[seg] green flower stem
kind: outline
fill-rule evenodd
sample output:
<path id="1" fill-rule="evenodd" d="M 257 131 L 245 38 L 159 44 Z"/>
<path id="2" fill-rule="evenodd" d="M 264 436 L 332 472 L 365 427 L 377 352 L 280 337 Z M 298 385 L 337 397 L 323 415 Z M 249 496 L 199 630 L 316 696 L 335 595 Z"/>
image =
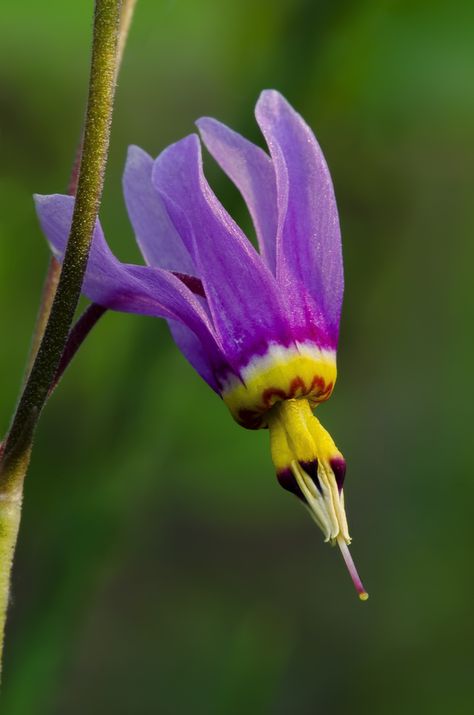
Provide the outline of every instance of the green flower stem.
<path id="1" fill-rule="evenodd" d="M 59 262 L 52 256 L 49 262 L 47 274 L 44 283 L 37 317 L 35 327 L 32 338 L 28 363 L 24 378 L 25 384 L 27 380 L 32 368 L 38 352 L 46 327 L 59 281 L 61 266 Z"/>
<path id="2" fill-rule="evenodd" d="M 94 228 L 101 198 L 109 141 L 115 82 L 115 72 L 118 24 L 120 19 L 121 0 L 96 0 L 93 47 L 88 103 L 84 133 L 83 150 L 71 229 L 57 289 L 43 338 L 15 414 L 5 445 L 5 459 L 12 460 L 26 424 L 35 410 L 38 416 L 43 406 L 58 366 L 70 329 L 80 294 Z"/>
<path id="3" fill-rule="evenodd" d="M 1 502 L 0 519 L 0 631 L 4 633 L 9 594 L 10 575 L 13 561 L 13 557 L 19 528 L 21 513 L 22 490 L 20 489 L 16 492 L 11 492 L 5 495 Z"/>
<path id="4" fill-rule="evenodd" d="M 31 345 L 25 379 L 28 377 L 37 354 L 49 317 L 61 270 L 61 266 L 55 258 L 51 257 L 41 299 Z M 137 0 L 122 0 L 121 10 L 118 34 L 115 70 L 115 79 L 117 80 Z M 74 196 L 76 195 L 83 145 L 82 137 L 76 153 L 66 193 Z"/>
<path id="5" fill-rule="evenodd" d="M 23 477 L 28 465 L 31 450 L 26 450 L 23 456 L 22 464 L 17 466 L 15 471 L 18 479 L 14 480 L 13 474 L 8 489 L 0 494 L 0 674 L 1 670 L 3 641 L 10 589 L 10 579 L 21 514 L 23 486 Z"/>
<path id="6" fill-rule="evenodd" d="M 43 336 L 25 385 L 4 444 L 0 467 L 0 589 L 0 624 L 4 624 L 8 597 L 12 558 L 19 524 L 23 481 L 28 465 L 35 428 L 56 373 L 69 333 L 80 294 L 102 193 L 109 141 L 115 84 L 118 30 L 121 14 L 121 0 L 96 0 L 89 91 L 84 131 L 83 145 L 75 204 L 70 234 L 56 292 Z M 4 633 L 0 632 L 0 659 Z"/>

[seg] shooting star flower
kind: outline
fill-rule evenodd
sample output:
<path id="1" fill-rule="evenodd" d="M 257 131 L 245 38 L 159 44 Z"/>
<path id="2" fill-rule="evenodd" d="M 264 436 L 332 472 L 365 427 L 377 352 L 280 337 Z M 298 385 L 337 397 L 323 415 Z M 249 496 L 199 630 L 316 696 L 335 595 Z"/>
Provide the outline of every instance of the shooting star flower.
<path id="1" fill-rule="evenodd" d="M 338 543 L 361 600 L 368 598 L 347 548 L 350 541 L 344 505 L 345 460 L 333 441 L 312 410 L 331 395 L 336 378 L 336 355 L 343 290 L 343 273 L 339 222 L 331 178 L 323 154 L 310 128 L 277 91 L 263 91 L 256 106 L 256 119 L 269 148 L 269 154 L 213 118 L 201 118 L 197 123 L 203 143 L 243 196 L 256 229 L 258 252 L 219 202 L 203 175 L 200 141 L 195 133 L 168 147 L 154 160 L 136 146 L 129 149 L 123 180 L 127 209 L 146 266 L 122 264 L 111 252 L 97 223 L 82 293 L 91 300 L 108 309 L 166 318 L 179 349 L 205 381 L 220 395 L 238 424 L 250 429 L 269 428 L 272 459 L 281 485 L 302 499 L 328 542 Z M 62 260 L 70 226 L 74 199 L 65 195 L 35 196 L 39 221 L 57 259 Z"/>

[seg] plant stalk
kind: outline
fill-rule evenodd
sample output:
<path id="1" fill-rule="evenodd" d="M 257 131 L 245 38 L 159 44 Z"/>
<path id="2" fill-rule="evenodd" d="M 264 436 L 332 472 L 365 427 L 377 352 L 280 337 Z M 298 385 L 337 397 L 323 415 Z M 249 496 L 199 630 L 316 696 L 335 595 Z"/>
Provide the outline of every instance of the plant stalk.
<path id="1" fill-rule="evenodd" d="M 23 483 L 29 462 L 35 427 L 52 385 L 65 347 L 78 302 L 101 198 L 108 151 L 115 84 L 118 30 L 121 14 L 121 0 L 96 0 L 95 7 L 89 90 L 76 199 L 67 247 L 58 283 L 45 329 L 15 412 L 8 434 L 2 446 L 0 467 L 0 669 L 12 562 L 19 524 Z"/>
<path id="2" fill-rule="evenodd" d="M 26 380 L 36 357 L 46 326 L 49 317 L 61 270 L 61 266 L 55 258 L 51 256 L 44 285 L 32 340 L 25 379 Z M 130 28 L 137 0 L 122 0 L 118 34 L 115 69 L 115 77 L 117 81 Z M 76 195 L 78 179 L 83 147 L 83 136 L 77 149 L 68 184 L 67 193 L 72 196 Z"/>

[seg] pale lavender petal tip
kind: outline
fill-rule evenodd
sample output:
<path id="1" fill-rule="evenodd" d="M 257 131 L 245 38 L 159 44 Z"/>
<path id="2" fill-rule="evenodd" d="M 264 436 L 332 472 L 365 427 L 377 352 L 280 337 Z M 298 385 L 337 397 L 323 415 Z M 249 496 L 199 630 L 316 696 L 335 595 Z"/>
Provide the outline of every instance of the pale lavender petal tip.
<path id="1" fill-rule="evenodd" d="M 271 160 L 266 152 L 217 120 L 204 116 L 196 122 L 203 142 L 212 156 L 241 192 L 251 215 L 255 229 L 261 255 L 274 275 L 276 268 L 276 236 L 278 215 L 275 176 Z"/>
<path id="2" fill-rule="evenodd" d="M 123 176 L 123 187 L 126 206 L 136 239 L 146 262 L 150 265 L 178 272 L 195 275 L 195 267 L 191 258 L 169 217 L 161 198 L 152 183 L 151 176 L 153 165 L 153 159 L 145 152 L 137 146 L 129 146 L 126 164 Z"/>
<path id="3" fill-rule="evenodd" d="M 332 339 L 336 344 L 343 293 L 343 275 L 341 241 L 337 208 L 331 177 L 322 152 L 311 130 L 301 117 L 276 90 L 265 90 L 260 96 L 256 108 L 257 121 L 267 142 L 272 158 L 276 175 L 279 212 L 277 239 L 277 277 L 299 301 L 293 304 L 298 324 L 304 324 L 316 312 L 323 316 Z"/>

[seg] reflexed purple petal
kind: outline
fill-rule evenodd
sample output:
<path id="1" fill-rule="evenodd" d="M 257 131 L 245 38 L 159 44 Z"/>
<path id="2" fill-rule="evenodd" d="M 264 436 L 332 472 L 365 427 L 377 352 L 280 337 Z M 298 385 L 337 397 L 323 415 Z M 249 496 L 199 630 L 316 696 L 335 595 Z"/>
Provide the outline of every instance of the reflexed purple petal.
<path id="1" fill-rule="evenodd" d="M 174 320 L 168 320 L 167 322 L 174 340 L 179 349 L 198 374 L 206 381 L 213 390 L 219 393 L 220 391 L 219 385 L 211 368 L 208 357 L 204 350 L 201 342 L 197 337 L 194 332 L 182 323 Z"/>
<path id="2" fill-rule="evenodd" d="M 308 321 L 320 322 L 319 307 L 327 324 L 330 342 L 336 347 L 343 292 L 343 273 L 339 221 L 332 183 L 328 168 L 321 150 L 310 128 L 277 91 L 267 90 L 262 93 L 256 106 L 256 117 L 269 147 L 276 173 L 279 210 L 279 221 L 277 243 L 277 278 L 288 293 L 297 323 L 303 324 Z"/>
<path id="3" fill-rule="evenodd" d="M 273 274 L 275 274 L 276 259 L 277 203 L 275 175 L 271 159 L 263 150 L 223 124 L 212 118 L 204 117 L 196 122 L 205 145 L 213 157 L 241 192 L 251 214 L 260 248 L 260 252 Z"/>
<path id="4" fill-rule="evenodd" d="M 181 321 L 196 334 L 202 345 L 203 351 L 213 368 L 221 371 L 223 360 L 221 352 L 217 346 L 211 321 L 199 300 L 186 286 L 182 281 L 171 273 L 155 267 L 121 264 L 114 256 L 106 243 L 99 221 L 97 221 L 82 292 L 90 299 L 101 306 L 114 310 L 135 313 Z M 70 228 L 74 203 L 74 197 L 61 195 L 41 196 L 35 195 L 36 208 L 41 226 L 57 259 L 62 261 Z"/>
<path id="5" fill-rule="evenodd" d="M 237 368 L 250 359 L 252 355 L 264 352 L 269 342 L 276 341 L 286 345 L 291 342 L 277 293 L 276 281 L 253 247 L 213 194 L 203 175 L 199 140 L 196 135 L 191 135 L 166 149 L 156 160 L 153 172 L 153 180 L 163 199 L 172 220 L 192 256 L 203 284 L 214 324 L 227 358 Z"/>
<path id="6" fill-rule="evenodd" d="M 151 178 L 153 159 L 145 152 L 137 146 L 130 146 L 128 152 L 123 178 L 124 195 L 129 217 L 133 227 L 138 244 L 146 262 L 150 265 L 191 275 L 196 275 L 194 264 L 181 239 L 170 220 L 161 198 L 152 183 Z"/>

